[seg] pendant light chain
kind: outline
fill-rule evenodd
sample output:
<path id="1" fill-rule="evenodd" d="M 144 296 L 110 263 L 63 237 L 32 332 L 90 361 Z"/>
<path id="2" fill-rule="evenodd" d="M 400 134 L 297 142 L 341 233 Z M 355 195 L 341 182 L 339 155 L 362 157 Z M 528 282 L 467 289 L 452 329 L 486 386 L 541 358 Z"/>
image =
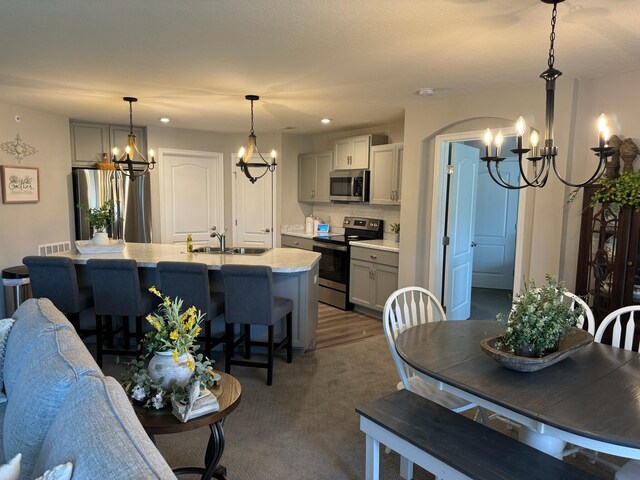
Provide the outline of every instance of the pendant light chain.
<path id="1" fill-rule="evenodd" d="M 129 114 L 130 122 L 130 134 L 133 134 L 133 127 L 132 110 L 132 101 L 129 101 L 129 105 L 130 115 Z"/>
<path id="2" fill-rule="evenodd" d="M 555 30 L 557 15 L 557 3 L 554 3 L 552 14 L 551 24 L 550 43 L 548 64 L 549 68 L 553 68 L 555 59 L 554 45 L 555 39 L 556 33 L 555 35 Z"/>
<path id="3" fill-rule="evenodd" d="M 254 102 L 255 101 L 251 100 L 251 126 L 250 131 L 251 135 L 254 135 Z"/>

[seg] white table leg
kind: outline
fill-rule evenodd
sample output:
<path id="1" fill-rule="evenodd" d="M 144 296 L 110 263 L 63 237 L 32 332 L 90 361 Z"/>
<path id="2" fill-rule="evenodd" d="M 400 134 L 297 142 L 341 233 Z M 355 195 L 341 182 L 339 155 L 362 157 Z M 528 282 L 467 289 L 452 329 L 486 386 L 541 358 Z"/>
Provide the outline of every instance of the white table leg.
<path id="1" fill-rule="evenodd" d="M 400 475 L 402 479 L 407 480 L 413 480 L 413 463 L 402 455 L 400 458 Z"/>
<path id="2" fill-rule="evenodd" d="M 522 426 L 519 430 L 519 440 L 524 443 L 561 460 L 563 459 L 563 452 L 565 448 L 566 442 L 550 435 L 539 433 L 529 428 Z"/>
<path id="3" fill-rule="evenodd" d="M 366 469 L 365 476 L 366 480 L 379 480 L 379 441 L 368 435 L 366 437 Z"/>

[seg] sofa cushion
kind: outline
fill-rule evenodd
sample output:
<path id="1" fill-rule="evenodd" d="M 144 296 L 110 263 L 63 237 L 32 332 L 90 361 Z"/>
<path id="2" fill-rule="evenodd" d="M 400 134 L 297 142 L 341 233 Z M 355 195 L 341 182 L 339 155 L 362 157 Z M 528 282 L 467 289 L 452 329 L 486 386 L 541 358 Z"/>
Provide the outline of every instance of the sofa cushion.
<path id="1" fill-rule="evenodd" d="M 0 403 L 6 402 L 7 398 L 4 392 L 4 384 L 3 371 L 6 346 L 9 334 L 14 323 L 14 321 L 12 318 L 0 319 Z"/>
<path id="2" fill-rule="evenodd" d="M 176 478 L 162 456 L 153 444 L 137 418 L 136 414 L 120 384 L 112 377 L 101 377 L 87 376 L 79 380 L 61 408 L 48 432 L 34 470 L 34 476 L 40 475 L 46 469 L 61 463 L 71 461 L 74 466 L 73 479 L 83 479 L 119 480 L 125 478 L 129 480 L 163 479 Z"/>
<path id="3" fill-rule="evenodd" d="M 14 315 L 16 321 L 8 338 L 4 370 L 6 392 L 8 400 L 3 423 L 4 458 L 10 458 L 22 452 L 21 479 L 31 479 L 33 468 L 48 429 L 70 391 L 83 375 L 103 375 L 99 368 L 69 322 L 53 305 L 48 299 L 31 299 L 21 305 Z"/>

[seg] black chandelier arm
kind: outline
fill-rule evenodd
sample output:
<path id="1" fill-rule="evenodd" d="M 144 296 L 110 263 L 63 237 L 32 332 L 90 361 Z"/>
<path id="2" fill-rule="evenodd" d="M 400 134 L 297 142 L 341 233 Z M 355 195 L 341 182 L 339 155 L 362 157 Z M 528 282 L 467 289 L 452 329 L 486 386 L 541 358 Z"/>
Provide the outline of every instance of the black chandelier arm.
<path id="1" fill-rule="evenodd" d="M 531 180 L 527 177 L 522 161 L 522 158 L 519 158 L 519 168 L 522 179 L 527 186 L 538 187 L 543 187 L 546 183 L 548 176 L 548 159 L 545 157 L 532 157 L 527 159 L 533 162 L 533 167 L 535 179 Z M 538 173 L 536 164 L 539 160 L 543 163 Z"/>
<path id="2" fill-rule="evenodd" d="M 512 190 L 518 190 L 525 187 L 527 185 L 519 186 L 515 186 L 510 184 L 504 180 L 501 176 L 499 172 L 499 168 L 497 166 L 500 160 L 494 160 L 498 157 L 480 157 L 481 160 L 485 161 L 487 166 L 487 170 L 491 178 L 495 183 L 504 188 Z M 496 161 L 496 172 L 498 177 L 495 176 L 491 169 L 491 162 L 492 160 Z"/>
<path id="3" fill-rule="evenodd" d="M 552 166 L 555 173 L 558 179 L 564 184 L 571 187 L 581 188 L 591 183 L 596 180 L 602 176 L 606 169 L 606 154 L 600 152 L 599 159 L 599 163 L 597 168 L 593 175 L 586 181 L 581 183 L 573 183 L 566 180 L 562 177 L 558 171 L 555 157 L 553 157 L 552 162 Z"/>
<path id="4" fill-rule="evenodd" d="M 537 186 L 535 185 L 525 184 L 514 186 L 507 182 L 502 176 L 499 169 L 499 162 L 496 162 L 495 169 L 499 179 L 500 179 L 501 183 L 504 187 L 509 189 L 512 190 L 520 190 L 524 188 L 526 188 L 530 186 Z M 493 175 L 492 178 L 494 178 Z"/>

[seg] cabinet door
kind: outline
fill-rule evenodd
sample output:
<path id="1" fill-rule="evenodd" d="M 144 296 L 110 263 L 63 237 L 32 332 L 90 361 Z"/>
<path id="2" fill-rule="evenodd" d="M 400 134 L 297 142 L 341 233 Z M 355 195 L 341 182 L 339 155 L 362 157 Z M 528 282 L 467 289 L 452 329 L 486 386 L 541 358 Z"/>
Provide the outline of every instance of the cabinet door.
<path id="1" fill-rule="evenodd" d="M 394 197 L 396 205 L 401 203 L 402 176 L 403 166 L 403 155 L 404 149 L 403 144 L 396 145 L 396 155 L 395 178 L 395 192 Z"/>
<path id="2" fill-rule="evenodd" d="M 352 137 L 352 156 L 350 164 L 350 168 L 356 168 L 369 169 L 369 159 L 371 139 L 369 135 Z"/>
<path id="3" fill-rule="evenodd" d="M 375 302 L 373 306 L 376 310 L 383 311 L 387 299 L 393 292 L 397 290 L 398 282 L 398 269 L 394 267 L 378 264 L 374 264 L 374 277 L 373 279 L 374 295 Z"/>
<path id="4" fill-rule="evenodd" d="M 329 176 L 333 166 L 333 152 L 329 151 L 316 155 L 316 183 L 314 201 L 317 202 L 330 202 L 330 189 Z"/>
<path id="5" fill-rule="evenodd" d="M 70 122 L 71 149 L 72 163 L 75 165 L 92 166 L 97 162 L 101 162 L 105 152 L 110 159 L 109 137 L 107 125 L 90 123 Z"/>
<path id="6" fill-rule="evenodd" d="M 370 199 L 370 204 L 389 205 L 395 204 L 393 193 L 395 189 L 395 178 L 396 176 L 394 171 L 396 150 L 393 145 L 385 145 L 383 146 L 376 146 L 371 148 L 371 176 Z"/>
<path id="7" fill-rule="evenodd" d="M 334 169 L 348 169 L 352 168 L 350 164 L 351 160 L 352 150 L 352 144 L 349 137 L 341 140 L 336 141 L 335 146 L 334 165 Z"/>
<path id="8" fill-rule="evenodd" d="M 349 301 L 355 304 L 369 307 L 373 305 L 372 288 L 372 264 L 369 262 L 365 262 L 357 260 L 351 260 L 350 265 L 350 288 Z"/>
<path id="9" fill-rule="evenodd" d="M 299 172 L 298 181 L 298 200 L 302 202 L 310 202 L 314 201 L 314 195 L 316 187 L 316 160 L 314 154 L 305 154 L 299 156 L 298 165 Z"/>

